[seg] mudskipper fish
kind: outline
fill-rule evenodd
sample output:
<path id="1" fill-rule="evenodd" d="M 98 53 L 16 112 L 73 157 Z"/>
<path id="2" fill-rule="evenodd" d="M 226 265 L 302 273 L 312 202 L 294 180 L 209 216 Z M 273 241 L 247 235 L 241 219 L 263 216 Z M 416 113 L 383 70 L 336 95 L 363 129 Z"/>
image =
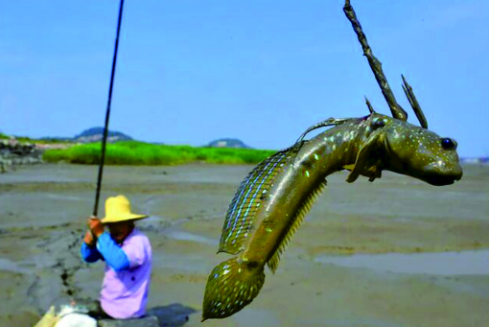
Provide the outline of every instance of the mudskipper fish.
<path id="1" fill-rule="evenodd" d="M 437 186 L 448 185 L 460 180 L 463 174 L 456 149 L 458 144 L 451 138 L 441 137 L 427 129 L 427 122 L 410 86 L 403 76 L 403 88 L 422 127 L 407 123 L 407 114 L 396 101 L 383 74 L 380 63 L 373 55 L 348 0 L 344 9 L 353 26 L 390 107 L 393 118 L 375 112 L 367 99 L 370 115 L 359 118 L 335 119 L 331 118 L 308 129 L 292 147 L 276 153 L 256 166 L 240 185 L 229 207 L 222 231 L 218 252 L 225 252 L 235 256 L 215 267 L 209 275 L 204 296 L 203 319 L 228 317 L 245 307 L 257 296 L 265 281 L 265 264 L 274 273 L 287 244 L 309 210 L 317 196 L 326 185 L 326 176 L 344 169 L 351 170 L 346 181 L 352 184 L 361 174 L 373 182 L 385 170 L 407 175 Z M 308 141 L 303 138 L 307 133 L 321 127 L 332 127 Z"/>

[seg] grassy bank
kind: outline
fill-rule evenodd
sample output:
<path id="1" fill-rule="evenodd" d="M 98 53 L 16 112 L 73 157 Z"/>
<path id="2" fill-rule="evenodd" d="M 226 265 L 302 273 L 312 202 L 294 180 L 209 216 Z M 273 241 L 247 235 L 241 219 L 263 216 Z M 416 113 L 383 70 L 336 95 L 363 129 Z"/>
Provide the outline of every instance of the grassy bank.
<path id="1" fill-rule="evenodd" d="M 10 136 L 0 132 L 0 140 L 3 139 L 7 139 L 7 140 L 12 138 L 17 141 L 24 143 L 41 144 L 54 144 L 52 143 L 61 144 L 69 144 L 70 142 L 66 140 L 62 140 L 54 138 L 50 139 L 34 139 L 29 137 L 21 136 Z"/>
<path id="2" fill-rule="evenodd" d="M 132 141 L 108 144 L 105 163 L 111 165 L 170 165 L 196 162 L 238 164 L 248 163 L 252 164 L 260 162 L 275 152 L 268 150 L 212 148 L 181 146 L 158 145 Z M 100 143 L 73 146 L 66 149 L 45 151 L 43 155 L 43 160 L 47 162 L 58 162 L 62 161 L 70 163 L 81 164 L 98 164 L 100 156 L 101 147 Z"/>

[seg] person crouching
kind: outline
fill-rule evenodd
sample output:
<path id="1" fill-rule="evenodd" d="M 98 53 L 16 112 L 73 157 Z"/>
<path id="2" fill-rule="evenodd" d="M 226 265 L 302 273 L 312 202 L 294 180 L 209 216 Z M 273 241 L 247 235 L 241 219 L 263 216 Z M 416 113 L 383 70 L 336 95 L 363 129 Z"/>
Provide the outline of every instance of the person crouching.
<path id="1" fill-rule="evenodd" d="M 132 213 L 129 200 L 123 194 L 115 197 L 109 197 L 106 201 L 105 206 L 106 216 L 101 220 L 96 217 L 88 218 L 88 225 L 89 229 L 86 233 L 81 248 L 81 255 L 84 261 L 91 263 L 101 260 L 105 261 L 105 274 L 100 295 L 100 307 L 109 318 L 120 319 L 140 318 L 145 315 L 149 290 L 152 265 L 152 251 L 149 238 L 136 228 L 134 224 L 135 220 L 146 218 L 149 216 Z M 109 232 L 104 231 L 104 226 L 108 227 Z"/>

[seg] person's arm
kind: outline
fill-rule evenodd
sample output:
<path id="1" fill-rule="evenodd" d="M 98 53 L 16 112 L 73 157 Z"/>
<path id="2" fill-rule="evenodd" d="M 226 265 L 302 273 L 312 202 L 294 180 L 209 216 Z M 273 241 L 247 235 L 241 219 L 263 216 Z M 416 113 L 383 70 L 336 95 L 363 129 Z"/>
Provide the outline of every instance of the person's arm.
<path id="1" fill-rule="evenodd" d="M 101 256 L 99 252 L 95 246 L 95 241 L 94 241 L 90 231 L 87 231 L 87 232 L 81 246 L 80 251 L 82 257 L 85 262 L 89 263 L 93 263 L 101 259 Z"/>
<path id="2" fill-rule="evenodd" d="M 105 232 L 100 235 L 97 240 L 97 245 L 96 247 L 98 251 L 103 257 L 108 265 L 117 272 L 130 268 L 130 263 L 128 258 L 126 254 L 122 248 L 111 238 L 109 233 Z"/>
<path id="3" fill-rule="evenodd" d="M 101 256 L 99 252 L 96 247 L 92 247 L 83 242 L 80 251 L 82 257 L 85 262 L 89 263 L 93 263 L 101 259 Z"/>

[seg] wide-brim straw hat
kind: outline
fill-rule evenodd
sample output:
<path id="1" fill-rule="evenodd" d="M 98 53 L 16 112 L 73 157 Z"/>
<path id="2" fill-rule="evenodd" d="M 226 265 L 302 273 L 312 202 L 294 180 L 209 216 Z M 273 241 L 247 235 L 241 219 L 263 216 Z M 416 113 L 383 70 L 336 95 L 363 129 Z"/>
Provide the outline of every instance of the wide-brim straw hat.
<path id="1" fill-rule="evenodd" d="M 129 201 L 124 195 L 119 195 L 115 197 L 110 197 L 106 200 L 105 205 L 105 210 L 106 216 L 100 221 L 105 224 L 110 223 L 115 223 L 124 221 L 135 220 L 143 219 L 148 217 L 147 215 L 137 214 L 131 212 L 131 205 Z"/>

